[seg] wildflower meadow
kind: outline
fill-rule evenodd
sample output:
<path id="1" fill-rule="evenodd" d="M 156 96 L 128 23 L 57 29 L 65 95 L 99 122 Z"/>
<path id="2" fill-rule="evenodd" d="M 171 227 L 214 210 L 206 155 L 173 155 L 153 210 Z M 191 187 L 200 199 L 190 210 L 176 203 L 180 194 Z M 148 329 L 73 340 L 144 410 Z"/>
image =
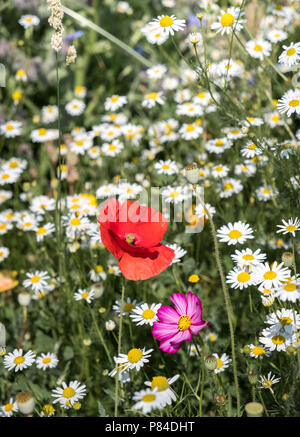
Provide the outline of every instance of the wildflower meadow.
<path id="1" fill-rule="evenodd" d="M 0 8 L 0 417 L 103 417 L 107 418 L 300 417 L 300 12 L 300 0 L 2 0 Z"/>

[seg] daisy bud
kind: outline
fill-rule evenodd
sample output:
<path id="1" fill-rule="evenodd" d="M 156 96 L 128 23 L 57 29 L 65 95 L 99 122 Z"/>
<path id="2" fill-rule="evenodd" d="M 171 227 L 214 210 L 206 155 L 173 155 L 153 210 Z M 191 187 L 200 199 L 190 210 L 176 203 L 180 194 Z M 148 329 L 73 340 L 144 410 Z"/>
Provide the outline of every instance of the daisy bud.
<path id="1" fill-rule="evenodd" d="M 226 397 L 222 394 L 221 395 L 217 395 L 216 398 L 216 403 L 224 405 L 226 401 Z"/>
<path id="2" fill-rule="evenodd" d="M 199 171 L 196 163 L 194 163 L 185 167 L 185 175 L 187 180 L 192 184 L 197 184 L 199 180 Z"/>
<path id="3" fill-rule="evenodd" d="M 206 368 L 210 371 L 214 371 L 217 367 L 217 360 L 215 356 L 213 355 L 207 355 L 205 358 L 205 364 Z"/>
<path id="4" fill-rule="evenodd" d="M 25 307 L 29 305 L 31 300 L 31 296 L 30 293 L 24 291 L 18 294 L 18 301 L 20 305 Z"/>
<path id="5" fill-rule="evenodd" d="M 245 409 L 248 417 L 261 417 L 263 412 L 263 405 L 257 402 L 250 402 L 245 405 Z"/>
<path id="6" fill-rule="evenodd" d="M 291 345 L 290 345 L 286 347 L 286 353 L 289 355 L 294 355 L 296 353 L 296 349 Z"/>
<path id="7" fill-rule="evenodd" d="M 250 129 L 246 126 L 245 126 L 241 128 L 241 130 L 243 134 L 247 134 L 249 130 Z"/>
<path id="8" fill-rule="evenodd" d="M 27 415 L 32 413 L 34 409 L 35 404 L 35 400 L 30 392 L 21 392 L 16 395 L 16 400 L 19 411 L 23 414 Z"/>
<path id="9" fill-rule="evenodd" d="M 286 267 L 291 267 L 293 264 L 293 254 L 290 252 L 284 252 L 282 255 L 282 261 Z"/>
<path id="10" fill-rule="evenodd" d="M 105 326 L 106 330 L 111 331 L 115 329 L 116 325 L 114 321 L 112 320 L 108 320 L 110 321 L 105 322 Z"/>
<path id="11" fill-rule="evenodd" d="M 94 292 L 94 297 L 96 298 L 100 298 L 103 294 L 104 291 L 104 287 L 102 283 L 95 283 L 91 286 L 91 290 L 95 291 Z"/>
<path id="12" fill-rule="evenodd" d="M 80 402 L 76 402 L 73 404 L 73 408 L 76 410 L 79 410 L 81 407 L 81 403 Z"/>
<path id="13" fill-rule="evenodd" d="M 253 372 L 250 372 L 248 375 L 248 379 L 251 385 L 255 385 L 257 382 L 257 374 Z"/>

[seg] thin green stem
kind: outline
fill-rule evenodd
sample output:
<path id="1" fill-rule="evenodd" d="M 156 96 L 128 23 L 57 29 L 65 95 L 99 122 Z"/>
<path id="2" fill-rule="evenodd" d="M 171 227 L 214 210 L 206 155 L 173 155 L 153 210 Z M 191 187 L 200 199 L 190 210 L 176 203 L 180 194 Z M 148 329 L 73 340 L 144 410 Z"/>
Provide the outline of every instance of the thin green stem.
<path id="1" fill-rule="evenodd" d="M 122 332 L 123 312 L 124 301 L 125 289 L 125 280 L 126 279 L 122 278 L 122 290 L 121 294 L 120 315 L 119 329 L 118 344 L 118 357 L 121 351 Z M 119 365 L 117 368 L 115 387 L 115 407 L 114 416 L 118 418 L 118 414 L 119 394 Z"/>

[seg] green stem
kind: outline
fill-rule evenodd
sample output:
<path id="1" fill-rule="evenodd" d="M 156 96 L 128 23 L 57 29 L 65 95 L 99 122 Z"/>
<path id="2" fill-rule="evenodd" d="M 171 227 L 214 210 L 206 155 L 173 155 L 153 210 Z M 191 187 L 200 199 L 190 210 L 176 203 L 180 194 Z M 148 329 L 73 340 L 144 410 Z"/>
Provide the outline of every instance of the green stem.
<path id="1" fill-rule="evenodd" d="M 126 279 L 122 278 L 122 292 L 121 296 L 120 313 L 119 331 L 118 342 L 118 357 L 121 351 L 122 330 L 123 314 L 124 299 L 125 291 L 125 280 Z M 119 365 L 117 368 L 115 387 L 115 409 L 114 416 L 118 418 L 118 414 L 119 394 Z"/>
<path id="2" fill-rule="evenodd" d="M 97 333 L 104 348 L 110 364 L 113 364 L 113 360 L 110 354 L 107 346 L 101 331 L 98 326 L 96 318 L 94 313 L 90 306 L 89 307 L 89 308 Z"/>
<path id="3" fill-rule="evenodd" d="M 222 266 L 221 261 L 220 253 L 217 239 L 215 226 L 212 218 L 207 208 L 205 209 L 205 205 L 198 193 L 195 185 L 193 185 L 194 192 L 201 205 L 207 212 L 208 219 L 210 224 L 213 238 L 215 253 L 215 257 L 221 281 L 228 321 L 229 325 L 231 342 L 232 360 L 234 379 L 236 395 L 237 403 L 237 416 L 240 417 L 240 399 L 238 378 L 237 369 L 236 358 L 235 345 L 234 334 L 233 319 L 233 315 L 230 297 L 227 286 Z"/>

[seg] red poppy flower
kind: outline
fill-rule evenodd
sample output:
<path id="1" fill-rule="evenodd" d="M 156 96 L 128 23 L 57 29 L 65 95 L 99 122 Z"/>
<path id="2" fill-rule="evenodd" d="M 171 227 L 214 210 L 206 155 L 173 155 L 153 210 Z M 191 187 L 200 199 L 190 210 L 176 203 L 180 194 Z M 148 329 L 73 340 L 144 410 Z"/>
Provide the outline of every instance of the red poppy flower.
<path id="1" fill-rule="evenodd" d="M 160 244 L 160 242 L 168 227 L 167 219 L 159 212 L 150 207 L 145 207 L 136 202 L 128 200 L 121 205 L 118 200 L 112 198 L 107 201 L 100 211 L 98 222 L 100 225 L 101 238 L 104 245 L 119 261 L 119 267 L 124 276 L 128 279 L 133 280 L 144 280 L 157 275 L 167 268 L 171 263 L 175 255 L 174 250 Z"/>

